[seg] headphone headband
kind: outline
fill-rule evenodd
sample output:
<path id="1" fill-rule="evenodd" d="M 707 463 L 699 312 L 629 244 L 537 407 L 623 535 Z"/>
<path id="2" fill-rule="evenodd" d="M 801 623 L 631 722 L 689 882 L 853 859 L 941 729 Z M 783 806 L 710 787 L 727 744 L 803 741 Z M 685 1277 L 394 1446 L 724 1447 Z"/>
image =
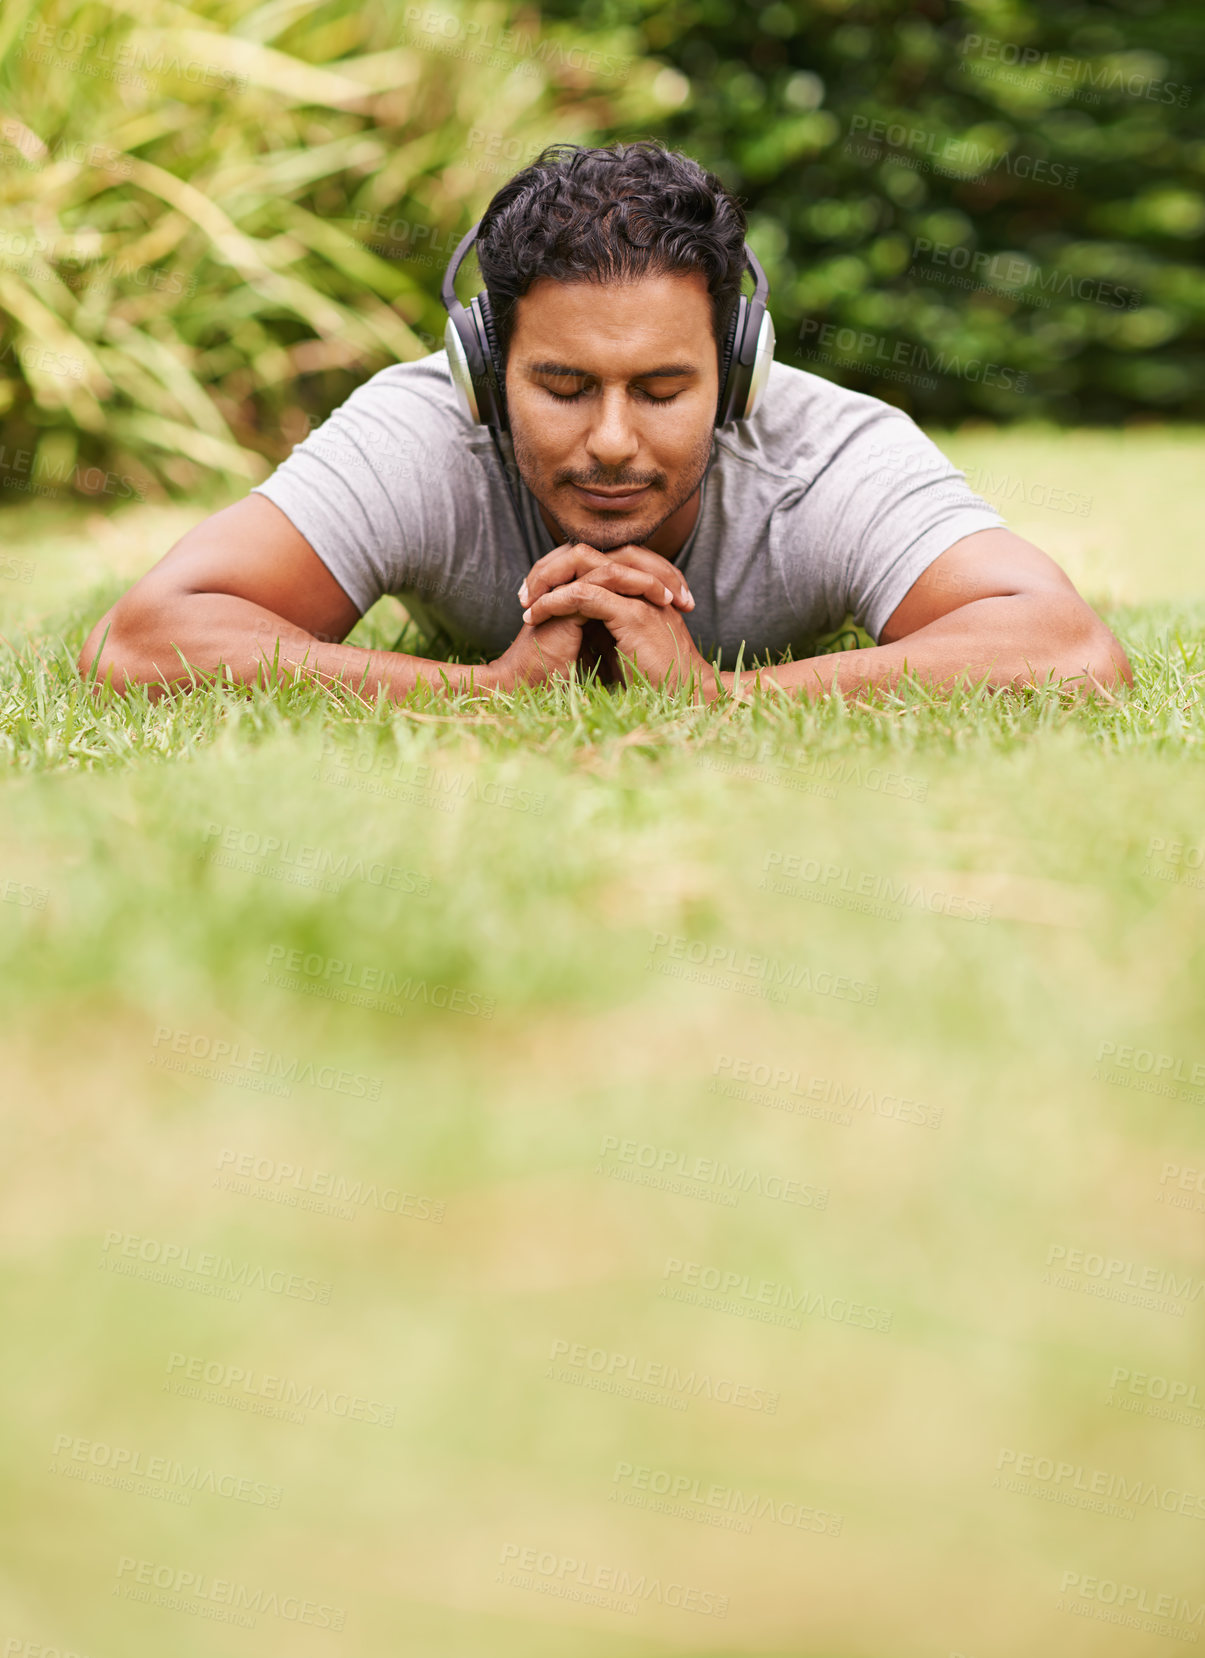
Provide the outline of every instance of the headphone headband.
<path id="1" fill-rule="evenodd" d="M 764 312 L 768 306 L 769 284 L 763 268 L 749 245 L 744 243 L 745 268 L 752 273 L 754 280 L 754 292 L 749 302 L 751 307 L 757 306 Z M 752 363 L 752 353 L 745 360 Z"/>
<path id="2" fill-rule="evenodd" d="M 496 432 L 506 432 L 505 369 L 500 356 L 488 292 L 485 288 L 465 307 L 456 296 L 454 286 L 459 269 L 476 240 L 481 224 L 478 220 L 460 241 L 445 271 L 439 294 L 449 317 L 444 333 L 450 372 L 462 411 L 472 423 L 487 425 Z M 760 400 L 773 359 L 775 340 L 773 323 L 768 308 L 769 284 L 760 262 L 745 242 L 745 268 L 754 276 L 753 296 L 739 295 L 722 366 L 715 424 L 719 426 L 751 416 Z"/>
<path id="3" fill-rule="evenodd" d="M 441 285 L 440 296 L 445 309 L 451 314 L 465 309 L 455 295 L 454 282 L 460 266 L 477 237 L 481 221 L 479 220 L 470 229 L 457 245 L 445 270 Z"/>

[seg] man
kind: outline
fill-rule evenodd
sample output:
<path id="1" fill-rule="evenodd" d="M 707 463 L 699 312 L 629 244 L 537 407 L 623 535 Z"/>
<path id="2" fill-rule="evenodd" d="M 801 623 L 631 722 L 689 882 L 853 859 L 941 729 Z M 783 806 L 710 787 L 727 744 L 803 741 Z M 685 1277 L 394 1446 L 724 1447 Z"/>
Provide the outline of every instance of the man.
<path id="1" fill-rule="evenodd" d="M 717 179 L 688 158 L 646 142 L 606 149 L 555 146 L 498 191 L 480 224 L 476 248 L 487 291 L 466 312 L 445 282 L 451 352 L 379 371 L 249 496 L 197 525 L 101 619 L 82 650 L 80 668 L 116 685 L 188 685 L 189 667 L 254 682 L 269 666 L 401 699 L 421 682 L 493 692 L 568 674 L 579 655 L 713 698 L 750 683 L 750 665 L 791 693 L 888 685 L 910 670 L 940 688 L 966 677 L 1002 686 L 1061 679 L 1083 690 L 1132 681 L 1121 645 L 1046 554 L 1011 532 L 901 410 L 770 360 L 772 326 L 734 357 L 733 340 L 760 302 L 742 297 L 745 216 Z M 489 661 L 472 667 L 337 643 L 384 593 L 397 594 L 413 615 Z M 816 657 L 814 641 L 853 614 L 878 645 Z M 465 329 L 478 328 L 481 360 L 466 367 Z M 754 342 L 765 357 L 760 369 L 746 366 Z"/>

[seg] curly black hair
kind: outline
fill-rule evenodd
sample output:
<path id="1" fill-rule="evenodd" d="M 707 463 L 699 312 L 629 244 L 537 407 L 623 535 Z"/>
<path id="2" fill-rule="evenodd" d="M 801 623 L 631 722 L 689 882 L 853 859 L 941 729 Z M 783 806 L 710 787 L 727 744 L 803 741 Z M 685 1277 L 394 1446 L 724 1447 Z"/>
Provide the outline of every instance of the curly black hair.
<path id="1" fill-rule="evenodd" d="M 610 282 L 631 280 L 644 275 L 699 271 L 707 278 L 719 361 L 739 296 L 744 264 L 745 214 L 717 177 L 688 156 L 650 140 L 595 148 L 570 144 L 551 145 L 493 195 L 480 224 L 476 247 L 496 330 L 501 361 L 506 363 L 517 301 L 540 278 Z"/>

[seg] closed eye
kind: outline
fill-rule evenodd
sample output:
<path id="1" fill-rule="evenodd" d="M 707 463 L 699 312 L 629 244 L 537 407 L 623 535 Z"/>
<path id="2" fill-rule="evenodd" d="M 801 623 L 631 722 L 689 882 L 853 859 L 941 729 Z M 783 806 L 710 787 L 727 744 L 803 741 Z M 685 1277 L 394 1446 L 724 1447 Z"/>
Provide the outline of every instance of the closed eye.
<path id="1" fill-rule="evenodd" d="M 632 388 L 635 393 L 645 400 L 657 404 L 667 404 L 677 399 L 681 394 L 680 390 L 664 395 L 658 396 L 639 386 Z M 567 393 L 556 391 L 546 385 L 543 389 L 553 398 L 558 401 L 575 401 L 579 399 L 585 394 L 586 387 L 579 387 L 576 391 Z"/>

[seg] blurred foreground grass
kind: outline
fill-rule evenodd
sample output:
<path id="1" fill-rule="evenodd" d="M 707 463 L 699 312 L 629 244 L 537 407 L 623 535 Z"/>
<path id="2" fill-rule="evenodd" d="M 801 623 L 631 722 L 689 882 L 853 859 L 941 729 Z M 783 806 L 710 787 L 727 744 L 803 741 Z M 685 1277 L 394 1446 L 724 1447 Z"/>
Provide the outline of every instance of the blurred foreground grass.
<path id="1" fill-rule="evenodd" d="M 98 609 L 203 511 L 144 507 L 87 517 L 41 502 L 5 516 L 3 740 L 9 762 L 0 832 L 10 1177 L 4 1211 L 3 1638 L 101 1658 L 428 1654 L 437 1657 L 1013 1658 L 1021 1653 L 1137 1658 L 1201 1630 L 1201 1168 L 1205 630 L 1189 464 L 1197 434 L 983 433 L 945 439 L 956 461 L 1103 606 L 1135 664 L 1134 692 L 1088 709 L 1047 694 L 701 711 L 635 693 L 543 692 L 506 704 L 358 713 L 309 691 L 94 709 L 64 667 Z M 381 638 L 396 624 L 387 602 L 360 627 Z"/>

